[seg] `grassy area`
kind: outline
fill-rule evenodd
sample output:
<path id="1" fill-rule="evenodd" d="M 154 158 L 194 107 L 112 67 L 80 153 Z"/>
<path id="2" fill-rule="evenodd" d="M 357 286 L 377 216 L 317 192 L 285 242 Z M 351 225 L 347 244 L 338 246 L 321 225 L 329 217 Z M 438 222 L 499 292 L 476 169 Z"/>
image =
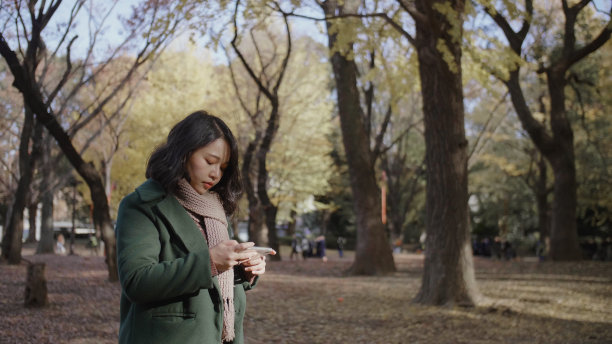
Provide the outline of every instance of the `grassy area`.
<path id="1" fill-rule="evenodd" d="M 268 263 L 268 271 L 255 289 L 249 292 L 245 328 L 248 343 L 547 343 L 612 343 L 612 263 L 592 262 L 566 263 L 539 263 L 535 261 L 497 261 L 475 258 L 478 285 L 483 298 L 478 308 L 446 308 L 421 306 L 410 303 L 420 287 L 423 255 L 399 254 L 394 256 L 399 271 L 393 275 L 382 277 L 347 277 L 344 273 L 351 263 L 353 252 L 346 252 L 345 258 L 340 259 L 335 250 L 328 250 L 329 262 L 314 258 L 294 261 L 288 261 L 289 247 L 282 247 L 284 261 Z M 25 275 L 25 265 L 16 266 L 0 265 L 0 343 L 115 343 L 118 326 L 119 285 L 106 282 L 106 268 L 102 257 L 97 257 L 85 249 L 79 250 L 80 256 L 29 256 L 33 251 L 27 247 L 24 252 L 29 260 L 46 261 L 50 306 L 44 309 L 27 309 L 22 307 Z"/>

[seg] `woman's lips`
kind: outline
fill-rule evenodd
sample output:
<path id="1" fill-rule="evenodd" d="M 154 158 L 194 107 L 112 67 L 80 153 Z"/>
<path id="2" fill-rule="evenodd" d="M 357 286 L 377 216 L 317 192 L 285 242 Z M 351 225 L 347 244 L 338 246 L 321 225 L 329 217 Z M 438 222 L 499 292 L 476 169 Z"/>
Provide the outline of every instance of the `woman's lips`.
<path id="1" fill-rule="evenodd" d="M 205 189 L 207 189 L 207 190 L 211 188 L 213 185 L 214 184 L 210 183 L 205 182 L 204 185 Z"/>

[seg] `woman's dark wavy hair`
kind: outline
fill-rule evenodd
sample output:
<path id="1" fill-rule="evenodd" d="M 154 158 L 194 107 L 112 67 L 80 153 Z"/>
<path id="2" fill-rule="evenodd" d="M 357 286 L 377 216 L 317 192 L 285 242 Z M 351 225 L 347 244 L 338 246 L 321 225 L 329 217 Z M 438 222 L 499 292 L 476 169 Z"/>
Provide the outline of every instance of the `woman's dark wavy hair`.
<path id="1" fill-rule="evenodd" d="M 230 158 L 228 164 L 223 173 L 221 180 L 211 190 L 219 195 L 226 214 L 231 215 L 237 208 L 237 203 L 243 191 L 238 161 L 238 149 L 236 140 L 227 125 L 220 119 L 204 111 L 198 111 L 189 115 L 173 127 L 168 135 L 167 142 L 157 147 L 150 157 L 146 168 L 146 178 L 150 178 L 160 183 L 166 191 L 171 193 L 175 191 L 179 180 L 183 178 L 189 179 L 186 167 L 186 163 L 194 151 L 209 144 L 219 138 L 224 138 L 230 148 Z"/>

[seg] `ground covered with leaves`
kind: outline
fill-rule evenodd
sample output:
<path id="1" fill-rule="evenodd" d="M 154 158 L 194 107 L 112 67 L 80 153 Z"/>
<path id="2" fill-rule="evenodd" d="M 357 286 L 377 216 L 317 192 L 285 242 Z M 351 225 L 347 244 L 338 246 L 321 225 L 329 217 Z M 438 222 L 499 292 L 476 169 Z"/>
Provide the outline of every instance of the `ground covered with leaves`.
<path id="1" fill-rule="evenodd" d="M 415 305 L 411 301 L 419 290 L 423 266 L 423 256 L 418 254 L 397 254 L 394 258 L 399 272 L 387 277 L 348 277 L 344 272 L 351 266 L 351 253 L 341 260 L 334 251 L 328 251 L 330 255 L 328 262 L 313 258 L 303 261 L 288 261 L 286 253 L 282 262 L 269 262 L 268 271 L 255 289 L 249 292 L 245 328 L 247 343 L 556 343 L 612 343 L 612 263 L 596 262 L 564 263 L 538 262 L 532 259 L 516 261 L 497 261 L 475 258 L 478 287 L 483 297 L 479 306 L 472 308 L 445 308 Z M 82 249 L 77 256 L 32 255 L 33 248 L 25 246 L 24 259 L 45 263 L 50 306 L 41 309 L 25 308 L 23 304 L 27 265 L 0 265 L 0 343 L 117 343 L 120 289 L 118 284 L 108 282 L 104 259 Z"/>

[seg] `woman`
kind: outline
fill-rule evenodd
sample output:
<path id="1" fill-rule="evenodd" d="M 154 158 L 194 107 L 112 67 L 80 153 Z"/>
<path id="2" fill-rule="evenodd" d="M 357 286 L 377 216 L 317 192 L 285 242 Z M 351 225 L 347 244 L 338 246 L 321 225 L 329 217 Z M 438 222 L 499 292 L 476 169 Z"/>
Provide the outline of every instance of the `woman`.
<path id="1" fill-rule="evenodd" d="M 258 276 L 265 272 L 265 258 L 248 249 L 253 243 L 240 243 L 229 239 L 233 236 L 228 230 L 227 217 L 235 211 L 242 191 L 239 172 L 236 140 L 223 120 L 199 110 L 175 125 L 168 135 L 167 142 L 155 150 L 149 160 L 146 172 L 147 181 L 122 200 L 119 208 L 116 230 L 119 277 L 122 286 L 119 343 L 243 343 L 242 324 L 246 302 L 245 291 L 254 286 Z"/>

